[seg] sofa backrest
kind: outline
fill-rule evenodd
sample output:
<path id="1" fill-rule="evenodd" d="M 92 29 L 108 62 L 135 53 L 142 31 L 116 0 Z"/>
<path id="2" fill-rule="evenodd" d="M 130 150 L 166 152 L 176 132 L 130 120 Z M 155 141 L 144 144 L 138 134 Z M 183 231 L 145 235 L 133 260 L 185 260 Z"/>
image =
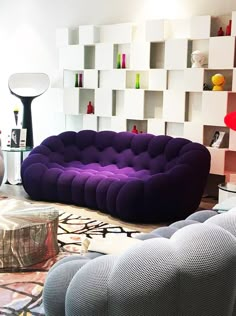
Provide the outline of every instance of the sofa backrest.
<path id="1" fill-rule="evenodd" d="M 173 138 L 165 135 L 155 136 L 151 134 L 135 134 L 128 132 L 122 132 L 118 133 L 111 131 L 105 131 L 97 132 L 89 130 L 84 130 L 77 133 L 72 131 L 63 132 L 57 136 L 51 136 L 44 140 L 40 146 L 35 148 L 31 153 L 42 153 L 49 156 L 51 162 L 55 161 L 59 163 L 74 161 L 79 161 L 84 164 L 94 163 L 98 163 L 103 166 L 114 164 L 120 168 L 131 167 L 136 171 L 144 169 L 149 170 L 151 175 L 152 174 L 168 171 L 178 164 L 186 164 L 196 169 L 202 173 L 208 174 L 210 166 L 210 155 L 207 149 L 202 145 L 183 138 Z"/>

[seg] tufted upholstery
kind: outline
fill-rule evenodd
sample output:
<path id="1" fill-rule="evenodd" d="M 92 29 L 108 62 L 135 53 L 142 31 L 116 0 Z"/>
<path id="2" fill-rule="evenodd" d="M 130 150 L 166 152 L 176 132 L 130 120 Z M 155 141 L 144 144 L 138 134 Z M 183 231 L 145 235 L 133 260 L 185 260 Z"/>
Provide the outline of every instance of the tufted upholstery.
<path id="1" fill-rule="evenodd" d="M 88 130 L 77 132 L 65 132 L 57 136 L 52 136 L 43 141 L 41 145 L 33 149 L 29 156 L 24 160 L 21 171 L 23 186 L 31 198 L 38 200 L 55 201 L 74 204 L 100 210 L 124 220 L 146 222 L 163 221 L 184 218 L 198 208 L 210 168 L 210 155 L 207 149 L 202 145 L 195 143 L 183 138 L 173 138 L 169 136 L 156 136 L 149 134 L 141 134 L 137 135 L 127 132 L 116 133 L 111 131 L 96 132 Z"/>
<path id="2" fill-rule="evenodd" d="M 168 238 L 163 238 L 164 231 L 160 228 L 150 233 L 160 238 L 149 239 L 128 248 L 125 252 L 118 256 L 112 255 L 103 255 L 96 253 L 89 253 L 85 256 L 76 255 L 60 260 L 50 269 L 45 284 L 43 294 L 43 300 L 46 316 L 155 316 L 159 315 L 164 316 L 236 316 L 235 304 L 236 293 L 236 211 L 218 215 L 215 211 L 202 211 L 195 213 L 194 219 L 188 218 L 165 229 L 170 231 Z M 148 234 L 143 234 L 146 238 Z"/>

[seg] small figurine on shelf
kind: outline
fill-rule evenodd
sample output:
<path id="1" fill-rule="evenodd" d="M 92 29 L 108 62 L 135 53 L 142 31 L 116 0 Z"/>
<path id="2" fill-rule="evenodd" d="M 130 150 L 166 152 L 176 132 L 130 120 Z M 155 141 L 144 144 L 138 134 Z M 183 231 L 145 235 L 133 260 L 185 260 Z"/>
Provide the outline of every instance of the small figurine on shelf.
<path id="1" fill-rule="evenodd" d="M 121 68 L 121 55 L 119 52 L 117 55 L 117 67 L 118 69 Z"/>
<path id="2" fill-rule="evenodd" d="M 201 51 L 197 50 L 195 51 L 193 51 L 191 55 L 192 68 L 199 68 L 203 67 L 205 59 L 205 57 L 203 53 Z"/>
<path id="3" fill-rule="evenodd" d="M 15 106 L 13 111 L 14 113 L 15 123 L 17 127 L 18 124 L 18 119 L 19 111 L 19 107 L 17 106 Z"/>
<path id="4" fill-rule="evenodd" d="M 232 20 L 229 20 L 229 23 L 226 27 L 226 36 L 230 36 L 231 34 L 231 30 Z"/>
<path id="5" fill-rule="evenodd" d="M 135 87 L 136 89 L 140 89 L 140 74 L 138 73 L 136 74 Z"/>
<path id="6" fill-rule="evenodd" d="M 203 84 L 203 90 L 205 91 L 209 91 L 213 89 L 206 83 Z"/>
<path id="7" fill-rule="evenodd" d="M 122 68 L 126 68 L 126 54 L 123 53 L 122 56 Z"/>
<path id="8" fill-rule="evenodd" d="M 218 36 L 224 36 L 224 32 L 222 28 L 223 27 L 220 27 L 217 33 Z"/>
<path id="9" fill-rule="evenodd" d="M 90 100 L 89 103 L 87 106 L 87 114 L 94 114 L 94 108 Z"/>
<path id="10" fill-rule="evenodd" d="M 79 75 L 79 80 L 78 87 L 83 87 L 83 82 L 82 77 L 83 79 L 83 75 L 81 72 Z"/>
<path id="11" fill-rule="evenodd" d="M 225 78 L 222 74 L 218 73 L 218 74 L 213 75 L 211 78 L 213 85 L 212 91 L 213 90 L 214 91 L 223 91 L 223 87 L 225 83 Z"/>
<path id="12" fill-rule="evenodd" d="M 131 132 L 135 134 L 138 134 L 138 129 L 137 131 L 136 124 L 135 126 L 134 124 Z"/>

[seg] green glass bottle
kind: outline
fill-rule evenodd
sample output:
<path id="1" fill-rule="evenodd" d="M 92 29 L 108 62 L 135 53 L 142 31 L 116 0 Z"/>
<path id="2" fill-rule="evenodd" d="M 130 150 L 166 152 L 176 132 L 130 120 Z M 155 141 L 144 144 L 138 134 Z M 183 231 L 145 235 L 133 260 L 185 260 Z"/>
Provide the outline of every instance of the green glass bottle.
<path id="1" fill-rule="evenodd" d="M 75 87 L 79 87 L 78 77 L 78 73 L 76 73 L 75 76 L 75 86 L 74 84 Z"/>
<path id="2" fill-rule="evenodd" d="M 119 52 L 117 55 L 117 67 L 118 69 L 121 68 L 121 55 Z"/>
<path id="3" fill-rule="evenodd" d="M 136 89 L 140 89 L 140 74 L 138 73 L 136 74 L 135 87 Z"/>

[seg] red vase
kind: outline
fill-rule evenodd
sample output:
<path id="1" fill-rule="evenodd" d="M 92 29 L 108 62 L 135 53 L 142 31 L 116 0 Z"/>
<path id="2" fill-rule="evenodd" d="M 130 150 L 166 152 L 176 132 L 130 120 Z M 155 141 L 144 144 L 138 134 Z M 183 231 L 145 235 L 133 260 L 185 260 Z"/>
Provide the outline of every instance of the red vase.
<path id="1" fill-rule="evenodd" d="M 231 30 L 232 20 L 229 20 L 229 23 L 226 27 L 226 36 L 230 36 L 231 34 Z"/>
<path id="2" fill-rule="evenodd" d="M 224 36 L 224 32 L 222 28 L 223 27 L 220 27 L 217 34 L 219 36 Z"/>
<path id="3" fill-rule="evenodd" d="M 138 134 L 138 129 L 137 131 L 136 125 L 133 125 L 132 131 L 130 132 L 137 134 Z"/>
<path id="4" fill-rule="evenodd" d="M 94 114 L 94 108 L 90 100 L 89 103 L 87 106 L 87 114 Z"/>

